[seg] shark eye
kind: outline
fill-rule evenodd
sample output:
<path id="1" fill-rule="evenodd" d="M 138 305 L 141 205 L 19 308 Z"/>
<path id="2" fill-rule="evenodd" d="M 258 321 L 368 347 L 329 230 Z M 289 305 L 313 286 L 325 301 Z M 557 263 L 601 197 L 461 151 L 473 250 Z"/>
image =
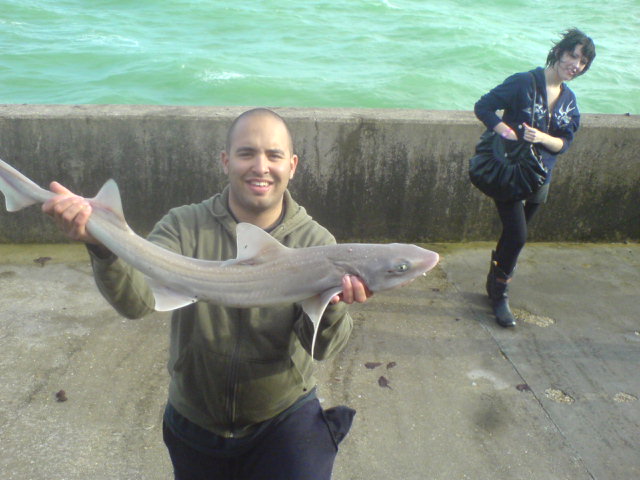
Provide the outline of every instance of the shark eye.
<path id="1" fill-rule="evenodd" d="M 408 262 L 404 262 L 399 264 L 398 264 L 395 269 L 396 273 L 404 273 L 408 271 L 410 267 L 409 263 Z"/>

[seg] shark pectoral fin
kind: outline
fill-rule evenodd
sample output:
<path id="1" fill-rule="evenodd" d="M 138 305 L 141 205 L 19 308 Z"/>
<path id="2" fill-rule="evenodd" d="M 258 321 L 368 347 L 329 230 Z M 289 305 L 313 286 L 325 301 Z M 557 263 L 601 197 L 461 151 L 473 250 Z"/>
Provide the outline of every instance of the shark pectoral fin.
<path id="1" fill-rule="evenodd" d="M 176 292 L 165 286 L 158 283 L 152 279 L 146 277 L 147 282 L 153 293 L 155 301 L 155 305 L 154 307 L 156 311 L 169 311 L 177 309 L 196 302 L 196 298 L 184 295 Z"/>
<path id="2" fill-rule="evenodd" d="M 310 319 L 314 329 L 311 346 L 311 357 L 314 358 L 314 348 L 320 321 L 324 312 L 332 297 L 341 292 L 343 287 L 335 287 L 322 293 L 309 298 L 305 300 L 301 303 L 303 310 Z"/>

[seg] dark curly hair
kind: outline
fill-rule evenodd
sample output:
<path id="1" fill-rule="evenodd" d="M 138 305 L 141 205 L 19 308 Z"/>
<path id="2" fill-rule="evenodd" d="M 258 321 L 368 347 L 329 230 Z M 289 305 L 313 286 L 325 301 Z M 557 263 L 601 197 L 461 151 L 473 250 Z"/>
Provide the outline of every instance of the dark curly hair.
<path id="1" fill-rule="evenodd" d="M 577 45 L 582 45 L 582 55 L 588 60 L 580 75 L 584 74 L 589 68 L 595 58 L 596 54 L 595 45 L 592 39 L 577 28 L 573 28 L 566 31 L 560 40 L 554 44 L 548 54 L 546 62 L 546 67 L 555 65 L 560 59 L 565 52 L 573 52 Z"/>

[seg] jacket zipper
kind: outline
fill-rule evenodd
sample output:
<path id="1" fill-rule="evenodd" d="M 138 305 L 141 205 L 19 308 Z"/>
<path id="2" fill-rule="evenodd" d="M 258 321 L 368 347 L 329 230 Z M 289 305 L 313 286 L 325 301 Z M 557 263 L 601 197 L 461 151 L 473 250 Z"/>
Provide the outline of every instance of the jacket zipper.
<path id="1" fill-rule="evenodd" d="M 236 329 L 235 342 L 230 362 L 227 384 L 226 405 L 226 412 L 229 424 L 229 438 L 234 438 L 235 423 L 237 412 L 237 396 L 238 380 L 239 358 L 240 344 L 242 337 L 242 331 L 245 320 L 245 315 L 246 311 L 243 309 L 239 309 L 239 321 L 234 323 L 237 323 Z"/>

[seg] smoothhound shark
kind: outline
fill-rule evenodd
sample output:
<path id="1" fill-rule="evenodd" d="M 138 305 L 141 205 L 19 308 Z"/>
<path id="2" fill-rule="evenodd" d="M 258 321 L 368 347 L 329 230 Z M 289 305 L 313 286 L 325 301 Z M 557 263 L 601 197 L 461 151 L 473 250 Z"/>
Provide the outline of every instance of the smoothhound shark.
<path id="1" fill-rule="evenodd" d="M 93 209 L 87 225 L 88 232 L 120 258 L 144 274 L 155 298 L 155 309 L 159 311 L 173 310 L 198 301 L 243 308 L 298 302 L 313 324 L 312 354 L 320 320 L 331 298 L 342 291 L 342 277 L 346 274 L 355 275 L 361 278 L 372 292 L 389 289 L 406 284 L 433 268 L 440 258 L 437 253 L 410 244 L 342 244 L 292 249 L 284 246 L 259 227 L 246 223 L 239 223 L 236 230 L 237 244 L 237 258 L 224 261 L 212 261 L 190 258 L 160 247 L 137 235 L 129 226 L 124 218 L 119 190 L 114 180 L 108 180 L 95 197 L 87 200 Z M 0 190 L 4 194 L 7 211 L 14 212 L 51 198 L 56 194 L 42 188 L 0 159 Z"/>

